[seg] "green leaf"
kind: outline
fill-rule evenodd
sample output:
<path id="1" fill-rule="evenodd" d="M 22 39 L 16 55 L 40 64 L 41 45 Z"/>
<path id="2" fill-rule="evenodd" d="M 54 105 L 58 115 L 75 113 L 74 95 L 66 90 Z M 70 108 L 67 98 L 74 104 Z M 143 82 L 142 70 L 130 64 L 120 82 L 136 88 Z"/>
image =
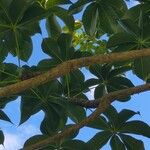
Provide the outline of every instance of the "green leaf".
<path id="1" fill-rule="evenodd" d="M 139 150 L 145 150 L 144 145 L 144 143 L 140 140 L 136 139 L 131 136 L 123 134 L 119 134 L 121 138 L 125 144 L 127 149 L 130 150 L 136 150 L 134 149 Z"/>
<path id="2" fill-rule="evenodd" d="M 138 24 L 139 20 L 141 16 L 141 11 L 142 13 L 142 20 L 145 21 L 141 24 L 143 24 L 143 27 L 148 24 L 149 24 L 149 20 L 148 15 L 149 17 L 149 12 L 150 4 L 148 3 L 143 4 L 137 5 L 129 9 L 126 13 L 124 17 L 126 18 L 130 18 L 135 22 Z"/>
<path id="3" fill-rule="evenodd" d="M 72 96 L 70 97 L 76 97 L 86 99 L 85 96 L 83 92 L 86 92 L 87 88 L 87 86 L 86 86 L 84 81 L 85 79 L 85 78 L 82 72 L 78 69 L 79 70 L 76 70 L 62 77 L 61 76 L 61 81 L 63 88 L 64 95 L 68 96 L 68 97 Z"/>
<path id="4" fill-rule="evenodd" d="M 142 135 L 146 137 L 150 138 L 150 126 L 147 124 L 141 121 L 135 121 L 137 120 L 133 121 L 132 121 L 124 123 L 120 129 L 120 132 L 124 133 L 128 133 Z"/>
<path id="5" fill-rule="evenodd" d="M 28 8 L 31 4 L 32 5 L 35 0 L 28 0 L 30 1 L 22 0 L 13 0 L 10 5 L 9 8 L 9 14 L 12 22 L 16 24 L 17 23 L 22 19 L 24 13 Z M 14 10 L 15 7 L 15 12 Z"/>
<path id="6" fill-rule="evenodd" d="M 68 111 L 68 116 L 76 123 L 78 123 L 84 119 L 85 119 L 86 115 L 86 113 L 84 109 L 85 108 L 83 108 L 79 106 L 77 106 L 73 104 L 69 103 L 67 108 L 66 109 L 67 113 Z"/>
<path id="7" fill-rule="evenodd" d="M 0 120 L 2 120 L 7 121 L 11 123 L 11 121 L 7 115 L 1 110 L 0 111 Z"/>
<path id="8" fill-rule="evenodd" d="M 66 9 L 59 7 L 55 7 L 57 6 L 53 7 L 52 6 L 51 11 L 64 22 L 71 32 L 72 31 L 74 30 L 74 19 L 72 15 L 68 14 L 68 11 Z"/>
<path id="9" fill-rule="evenodd" d="M 94 94 L 94 98 L 96 99 L 100 98 L 107 93 L 104 85 L 103 84 L 99 84 L 95 89 Z"/>
<path id="10" fill-rule="evenodd" d="M 64 110 L 60 105 L 54 104 L 53 105 L 50 103 L 49 102 L 49 107 L 45 108 L 44 106 L 45 117 L 41 124 L 40 128 L 41 132 L 45 135 L 51 135 L 58 131 L 65 126 L 67 119 L 66 114 Z M 51 109 L 48 108 L 50 107 Z"/>
<path id="11" fill-rule="evenodd" d="M 43 51 L 44 52 L 52 57 L 54 57 L 56 60 L 61 62 L 62 61 L 61 58 L 61 51 L 58 45 L 57 41 L 53 40 L 55 39 L 49 38 L 45 38 L 42 43 L 42 47 Z"/>
<path id="12" fill-rule="evenodd" d="M 144 58 L 135 59 L 134 62 L 133 66 L 134 72 L 138 77 L 144 80 L 147 80 L 149 78 L 150 72 L 150 67 L 149 69 L 150 61 L 150 57 L 142 57 Z"/>
<path id="13" fill-rule="evenodd" d="M 115 127 L 118 121 L 118 113 L 116 109 L 112 106 L 111 106 L 103 113 L 108 119 L 109 124 L 110 123 L 113 128 Z"/>
<path id="14" fill-rule="evenodd" d="M 89 87 L 99 84 L 99 80 L 94 78 L 93 78 L 86 80 L 85 83 L 86 86 Z"/>
<path id="15" fill-rule="evenodd" d="M 140 36 L 140 29 L 136 23 L 135 23 L 130 19 L 123 19 L 118 21 L 119 23 L 119 24 L 125 32 L 130 34 L 134 36 Z"/>
<path id="16" fill-rule="evenodd" d="M 71 1 L 69 0 L 50 0 L 46 1 L 46 5 L 45 3 L 47 9 L 53 7 L 57 5 L 60 5 L 71 4 Z"/>
<path id="17" fill-rule="evenodd" d="M 1 129 L 0 131 L 0 144 L 2 144 L 3 146 L 4 142 L 4 135 Z"/>
<path id="18" fill-rule="evenodd" d="M 100 116 L 98 117 L 93 121 L 87 124 L 88 127 L 94 128 L 100 130 L 109 130 L 110 128 L 109 124 L 108 123 L 105 118 L 106 117 Z"/>
<path id="19" fill-rule="evenodd" d="M 101 73 L 103 77 L 104 80 L 107 80 L 108 78 L 109 73 L 112 68 L 112 65 L 108 64 L 104 64 L 106 65 L 103 65 L 101 69 Z"/>
<path id="20" fill-rule="evenodd" d="M 123 110 L 119 112 L 118 117 L 118 126 L 122 126 L 122 124 L 129 120 L 131 118 L 135 115 L 139 113 L 137 112 L 135 112 L 131 110 L 125 109 L 123 109 Z"/>
<path id="21" fill-rule="evenodd" d="M 59 46 L 61 49 L 61 55 L 63 59 L 64 60 L 68 60 L 71 56 L 71 54 L 75 53 L 71 50 L 73 49 L 70 49 L 72 45 L 72 35 L 70 34 L 63 34 L 65 33 L 61 34 L 59 38 L 58 37 L 58 41 L 57 41 Z"/>
<path id="22" fill-rule="evenodd" d="M 111 138 L 110 143 L 110 145 L 112 150 L 126 150 L 125 146 L 119 138 L 119 137 L 115 135 Z"/>
<path id="23" fill-rule="evenodd" d="M 78 150 L 76 149 L 81 150 L 83 150 L 81 149 L 85 150 L 83 149 L 90 150 L 85 142 L 84 142 L 80 140 L 69 140 L 67 141 L 66 141 L 60 146 L 64 148 L 62 149 L 73 150 Z"/>
<path id="24" fill-rule="evenodd" d="M 107 143 L 110 138 L 112 134 L 111 132 L 107 131 L 103 131 L 98 133 L 94 136 L 94 137 L 87 142 L 88 146 L 91 150 L 96 150 L 100 149 Z"/>
<path id="25" fill-rule="evenodd" d="M 123 44 L 127 44 L 126 45 L 130 44 L 134 45 L 136 43 L 136 39 L 133 35 L 123 32 L 119 33 L 117 33 L 110 37 L 107 43 L 107 48 L 115 48 Z M 122 48 L 122 50 L 126 50 L 124 49 Z"/>
<path id="26" fill-rule="evenodd" d="M 119 77 L 114 77 L 109 80 L 109 84 L 116 88 L 117 91 L 119 89 L 117 88 L 124 89 L 130 87 L 134 87 L 133 83 L 128 79 L 122 76 L 123 77 L 119 76 L 121 77 L 117 76 Z"/>
<path id="27" fill-rule="evenodd" d="M 124 69 L 127 70 L 124 68 L 123 70 L 123 68 L 119 70 L 119 69 L 114 68 L 114 66 L 109 64 L 106 64 L 101 66 L 99 65 L 94 65 L 90 67 L 89 66 L 89 71 L 97 77 L 99 78 L 97 80 L 92 78 L 92 79 L 87 80 L 85 84 L 91 84 L 91 85 L 97 82 L 98 83 L 94 85 L 98 85 L 95 89 L 94 94 L 96 99 L 100 97 L 106 93 L 109 92 L 107 93 L 113 92 L 118 90 L 127 88 L 132 87 L 134 86 L 130 80 L 126 78 L 121 74 Z M 128 101 L 130 98 L 130 96 L 129 96 L 122 99 L 118 99 L 118 101 Z"/>
<path id="28" fill-rule="evenodd" d="M 109 76 L 107 77 L 111 78 L 114 77 L 118 75 L 122 75 L 122 74 L 127 72 L 128 71 L 132 69 L 131 66 L 123 66 L 116 68 L 110 71 Z"/>
<path id="29" fill-rule="evenodd" d="M 101 66 L 99 65 L 93 65 L 89 67 L 89 71 L 94 75 L 99 78 L 100 81 L 103 80 L 103 79 L 101 71 Z"/>
<path id="30" fill-rule="evenodd" d="M 46 27 L 48 34 L 51 38 L 57 39 L 61 33 L 62 32 L 61 27 L 58 22 L 55 15 L 52 14 L 49 18 L 46 19 Z"/>
<path id="31" fill-rule="evenodd" d="M 57 66 L 58 63 L 60 63 L 53 59 L 44 59 L 39 62 L 37 67 L 42 71 L 47 71 L 52 68 Z"/>
<path id="32" fill-rule="evenodd" d="M 42 48 L 44 52 L 53 58 L 56 63 L 60 63 L 64 61 L 69 60 L 73 58 L 75 54 L 75 50 L 72 46 L 72 36 L 69 34 L 62 33 L 57 40 L 57 41 L 51 38 L 47 38 L 43 40 L 42 44 Z"/>
<path id="33" fill-rule="evenodd" d="M 22 95 L 20 108 L 21 114 L 20 124 L 24 123 L 26 121 L 33 115 L 40 111 L 40 100 L 36 98 L 38 97 L 33 96 L 32 92 L 30 91 L 27 92 L 23 95 Z"/>
<path id="34" fill-rule="evenodd" d="M 117 31 L 117 28 L 118 22 L 116 21 L 120 20 L 120 19 L 122 16 L 126 11 L 127 7 L 124 1 L 120 0 L 112 0 L 114 1 L 109 0 L 105 1 L 106 0 L 101 0 L 103 1 L 98 1 L 99 9 L 98 7 L 99 15 L 99 26 L 98 26 L 99 28 L 107 33 L 113 33 Z"/>
<path id="35" fill-rule="evenodd" d="M 17 70 L 18 68 L 15 64 L 9 63 L 3 63 L 2 65 L 1 63 L 0 70 L 0 87 L 3 87 L 10 84 L 17 83 L 15 82 L 19 81 L 19 71 Z"/>
<path id="36" fill-rule="evenodd" d="M 24 61 L 27 61 L 30 57 L 32 53 L 32 46 L 31 35 L 40 32 L 39 25 L 38 21 L 42 19 L 44 15 L 48 12 L 44 10 L 38 3 L 33 0 L 28 1 L 24 0 L 15 0 L 10 3 L 9 9 L 7 4 L 5 5 L 2 3 L 0 6 L 0 8 L 2 8 L 0 12 L 0 39 L 3 43 L 1 44 L 0 51 L 1 52 L 5 51 L 5 56 L 3 53 L 3 60 L 6 55 L 6 51 L 8 55 L 8 51 L 9 52 L 16 56 L 20 59 Z M 15 10 L 14 12 L 14 8 L 16 8 Z"/>
<path id="37" fill-rule="evenodd" d="M 111 92 L 119 90 L 128 88 L 133 87 L 134 87 L 134 86 L 130 80 L 124 77 L 115 77 L 111 78 L 108 82 L 107 87 L 108 92 Z M 129 96 L 127 97 L 126 97 L 119 99 L 116 100 L 123 102 L 130 100 L 131 97 Z"/>
<path id="38" fill-rule="evenodd" d="M 97 3 L 93 3 L 89 5 L 84 12 L 82 20 L 85 30 L 87 33 L 88 34 L 91 36 L 93 36 L 95 34 L 98 20 L 98 12 L 99 14 L 98 9 L 98 5 Z"/>
<path id="39" fill-rule="evenodd" d="M 83 9 L 84 5 L 85 5 L 93 0 L 79 0 L 73 4 L 69 7 L 69 13 L 74 14 L 78 13 L 79 12 Z"/>
<path id="40" fill-rule="evenodd" d="M 59 99 L 62 92 L 61 85 L 59 81 L 55 80 L 54 80 L 50 82 L 49 82 L 38 87 L 39 88 L 32 89 L 23 93 L 22 95 L 21 102 L 20 111 L 21 109 L 21 119 L 20 123 L 22 123 L 26 121 L 26 120 L 30 118 L 30 116 L 34 115 L 36 113 L 41 110 L 53 110 L 57 115 L 58 113 L 57 106 L 52 102 L 56 100 L 54 99 Z"/>

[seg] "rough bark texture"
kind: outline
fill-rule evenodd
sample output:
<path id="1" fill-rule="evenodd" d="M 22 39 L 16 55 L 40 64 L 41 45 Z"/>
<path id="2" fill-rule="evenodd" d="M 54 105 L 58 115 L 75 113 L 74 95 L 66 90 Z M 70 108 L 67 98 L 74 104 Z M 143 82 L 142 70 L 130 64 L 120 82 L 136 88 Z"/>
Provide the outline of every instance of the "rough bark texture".
<path id="1" fill-rule="evenodd" d="M 99 64 L 110 63 L 114 62 L 123 61 L 129 60 L 146 56 L 150 56 L 150 49 L 144 49 L 142 50 L 135 50 L 127 52 L 118 53 L 114 53 L 102 55 L 87 57 L 80 58 L 67 61 L 61 64 L 47 72 L 37 76 L 30 79 L 25 80 L 8 86 L 0 88 L 0 98 L 5 97 L 12 96 L 10 95 L 16 94 L 25 90 L 38 86 L 56 78 L 66 74 L 72 71 L 81 67 L 88 66 L 98 63 Z"/>
<path id="2" fill-rule="evenodd" d="M 97 108 L 99 104 L 101 101 L 101 99 L 92 100 L 88 100 L 77 98 L 71 98 L 69 102 L 76 105 L 87 108 Z"/>

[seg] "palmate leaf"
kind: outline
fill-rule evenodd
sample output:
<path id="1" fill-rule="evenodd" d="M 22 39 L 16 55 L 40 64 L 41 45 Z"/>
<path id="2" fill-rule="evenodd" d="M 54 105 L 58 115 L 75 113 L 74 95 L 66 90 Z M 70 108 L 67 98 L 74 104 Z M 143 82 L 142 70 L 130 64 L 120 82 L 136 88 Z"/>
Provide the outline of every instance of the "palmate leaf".
<path id="1" fill-rule="evenodd" d="M 72 46 L 72 36 L 70 34 L 66 34 L 64 33 L 60 35 L 57 41 L 51 38 L 47 38 L 43 40 L 42 44 L 42 48 L 44 52 L 54 59 L 56 61 L 60 63 L 62 62 L 73 58 L 75 54 L 75 50 Z"/>
<path id="2" fill-rule="evenodd" d="M 122 19 L 118 21 L 119 25 L 121 26 L 121 30 L 125 31 L 125 32 L 130 34 L 136 37 L 136 36 L 140 36 L 140 26 L 139 26 L 130 19 Z"/>
<path id="3" fill-rule="evenodd" d="M 108 64 L 104 65 L 101 66 L 99 65 L 94 65 L 90 67 L 89 66 L 89 71 L 98 78 L 93 78 L 88 80 L 84 83 L 90 87 L 92 86 L 96 86 L 94 93 L 95 100 L 96 99 L 102 97 L 104 94 L 108 93 L 122 89 L 129 88 L 127 87 L 132 87 L 134 86 L 130 80 L 126 78 L 122 75 L 124 72 L 128 71 L 127 67 L 116 68 L 112 69 L 112 65 L 106 65 Z M 130 99 L 130 97 L 127 97 L 123 99 L 117 99 L 120 101 L 126 101 Z M 119 71 L 117 70 L 120 69 Z"/>
<path id="4" fill-rule="evenodd" d="M 61 7 L 56 6 L 54 7 L 53 7 L 50 9 L 52 13 L 53 13 L 63 21 L 69 29 L 71 31 L 75 30 L 74 29 L 74 17 L 70 14 L 69 14 L 67 10 Z"/>
<path id="5" fill-rule="evenodd" d="M 136 114 L 138 114 L 135 112 L 130 110 L 124 109 L 118 113 L 116 109 L 112 106 L 111 106 L 102 114 L 105 116 L 101 116 L 93 121 L 86 126 L 91 127 L 99 130 L 101 131 L 94 135 L 87 143 L 92 150 L 97 150 L 101 148 L 110 140 L 110 145 L 112 149 L 117 150 L 125 150 L 126 148 L 130 150 L 136 147 L 140 150 L 144 149 L 144 146 L 142 141 L 125 134 L 126 133 L 131 134 L 135 134 L 142 135 L 146 137 L 149 137 L 149 131 L 150 127 L 145 123 L 141 121 L 127 121 L 130 119 Z M 135 147 L 134 146 L 135 143 Z"/>
<path id="6" fill-rule="evenodd" d="M 132 48 L 134 48 L 137 42 L 135 41 L 137 41 L 135 37 L 136 36 L 134 36 L 131 34 L 129 34 L 125 32 L 121 33 L 117 33 L 115 34 L 110 38 L 109 39 L 109 40 L 107 44 L 107 48 L 114 48 L 114 50 L 115 52 L 117 48 L 117 51 L 119 51 L 118 48 L 119 50 L 118 46 L 119 47 L 122 45 L 132 44 Z M 120 50 L 127 50 L 125 49 L 121 47 Z M 131 49 L 126 49 L 129 50 Z"/>
<path id="7" fill-rule="evenodd" d="M 45 114 L 45 117 L 41 124 L 40 129 L 43 135 L 50 135 L 48 136 L 52 135 L 61 129 L 63 129 L 67 121 L 67 116 L 65 111 L 61 106 L 54 104 L 48 104 L 52 107 L 48 108 L 46 109 L 48 110 L 44 110 Z"/>
<path id="8" fill-rule="evenodd" d="M 57 39 L 60 35 L 62 31 L 61 27 L 58 22 L 56 17 L 57 16 L 53 14 L 47 18 L 46 21 L 46 27 L 49 37 L 54 38 L 52 39 Z"/>
<path id="9" fill-rule="evenodd" d="M 70 14 L 68 14 L 67 10 L 61 7 L 55 6 L 54 6 L 50 8 L 51 14 L 47 19 L 46 17 L 46 28 L 48 32 L 49 37 L 54 38 L 52 39 L 57 39 L 60 35 L 62 32 L 61 25 L 60 25 L 58 20 L 57 17 L 62 20 L 71 32 L 74 30 L 74 17 Z M 62 1 L 58 3 L 63 3 L 63 1 Z"/>
<path id="10" fill-rule="evenodd" d="M 85 78 L 83 74 L 80 70 L 76 70 L 67 75 L 61 78 L 61 81 L 63 88 L 64 93 L 67 97 L 68 95 L 68 93 L 71 97 L 75 96 L 76 97 L 80 97 L 80 96 L 85 99 L 87 99 L 86 96 L 84 96 L 83 92 L 85 91 L 87 87 L 86 88 L 85 82 Z"/>
<path id="11" fill-rule="evenodd" d="M 103 131 L 98 133 L 97 133 L 94 137 L 87 142 L 89 148 L 93 150 L 97 150 L 102 148 L 109 140 L 112 134 L 110 131 Z"/>
<path id="12" fill-rule="evenodd" d="M 116 109 L 112 106 L 110 106 L 103 114 L 107 117 L 109 124 L 110 125 L 112 125 L 109 127 L 113 126 L 111 127 L 115 127 L 118 121 L 118 113 Z"/>
<path id="13" fill-rule="evenodd" d="M 134 137 L 127 135 L 123 134 L 119 134 L 127 149 L 130 150 L 135 150 L 133 149 L 141 150 L 145 150 L 144 145 L 142 141 L 134 138 Z"/>
<path id="14" fill-rule="evenodd" d="M 149 23 L 149 17 L 148 17 L 150 13 L 150 3 L 144 3 L 146 4 L 142 3 L 144 4 L 137 5 L 129 9 L 126 13 L 124 17 L 125 18 L 130 18 L 131 19 L 138 24 L 140 16 L 141 16 L 141 12 L 142 14 L 142 19 L 143 17 L 142 22 L 144 19 L 143 25 L 142 23 L 143 27 L 144 27 L 148 25 Z"/>
<path id="15" fill-rule="evenodd" d="M 42 71 L 46 71 L 56 66 L 58 66 L 56 65 L 60 62 L 58 62 L 53 59 L 44 59 L 42 60 L 38 63 L 37 68 Z"/>
<path id="16" fill-rule="evenodd" d="M 74 123 L 79 123 L 81 121 L 86 118 L 86 113 L 84 109 L 84 108 L 70 104 L 71 105 L 68 105 L 67 109 L 68 115 L 72 121 L 76 122 Z"/>
<path id="17" fill-rule="evenodd" d="M 130 50 L 137 49 L 147 48 L 150 47 L 150 40 L 149 35 L 150 37 L 150 32 L 149 25 L 145 26 L 145 27 L 143 26 L 144 22 L 143 18 L 140 18 L 140 17 L 136 19 L 140 19 L 140 24 L 138 21 L 138 24 L 134 22 L 130 19 L 124 19 L 120 24 L 123 30 L 122 32 L 114 34 L 109 40 L 107 44 L 107 47 L 117 52 Z M 150 71 L 148 65 L 149 67 L 150 58 L 148 57 L 142 57 L 144 58 L 135 59 L 133 63 L 133 69 L 135 74 L 140 78 L 144 80 L 147 80 L 149 76 Z"/>
<path id="18" fill-rule="evenodd" d="M 110 145 L 112 150 L 126 150 L 124 143 L 120 140 L 118 136 L 114 135 L 111 139 L 110 141 Z"/>
<path id="19" fill-rule="evenodd" d="M 0 41 L 2 41 L 2 44 L 0 49 L 1 53 L 3 54 L 3 60 L 6 55 L 6 53 L 11 52 L 14 56 L 18 56 L 18 58 L 23 60 L 26 61 L 28 60 L 32 53 L 32 46 L 31 35 L 36 34 L 34 33 L 40 32 L 38 21 L 43 18 L 46 13 L 47 13 L 37 2 L 36 4 L 36 0 L 32 0 L 28 1 L 24 0 L 14 0 L 10 3 L 5 2 L 1 0 L 0 3 L 0 9 L 1 7 L 0 14 Z M 6 52 L 2 53 L 4 50 Z M 16 8 L 15 10 L 14 12 L 14 8 Z"/>
<path id="20" fill-rule="evenodd" d="M 92 36 L 96 33 L 96 29 L 98 20 L 98 13 L 99 13 L 98 9 L 98 5 L 95 1 L 95 3 L 91 3 L 86 9 L 84 12 L 82 20 L 85 30 L 87 33 L 88 34 L 91 36 Z M 88 22 L 86 21 L 90 19 L 92 21 L 88 21 Z"/>
<path id="21" fill-rule="evenodd" d="M 49 38 L 45 38 L 42 43 L 42 48 L 43 52 L 47 54 L 55 61 L 57 62 L 55 63 L 61 63 L 68 60 L 76 58 L 85 57 L 90 56 L 88 55 L 92 55 L 88 53 L 83 53 L 80 51 L 75 49 L 72 44 L 72 35 L 68 33 L 62 33 L 58 38 L 58 39 Z"/>
<path id="22" fill-rule="evenodd" d="M 94 2 L 88 5 L 83 14 L 83 19 L 82 17 L 83 24 L 87 33 L 93 36 L 93 33 L 96 31 L 101 30 L 106 32 L 107 33 L 111 33 L 116 32 L 117 28 L 117 20 L 119 20 L 125 12 L 127 9 L 127 7 L 125 3 L 121 0 L 112 1 L 108 0 L 104 0 L 100 1 Z M 90 21 L 87 21 L 88 20 Z"/>
<path id="23" fill-rule="evenodd" d="M 108 122 L 105 117 L 101 116 L 98 117 L 93 121 L 87 124 L 87 127 L 89 127 L 100 130 L 110 130 L 110 126 L 109 126 Z"/>
<path id="24" fill-rule="evenodd" d="M 118 117 L 118 124 L 120 127 L 123 123 L 127 121 L 135 115 L 140 113 L 136 112 L 135 112 L 131 110 L 125 109 L 123 109 L 123 110 L 119 112 Z"/>
<path id="25" fill-rule="evenodd" d="M 61 92 L 61 87 L 60 83 L 56 80 L 53 81 L 48 83 L 39 87 L 40 88 L 33 89 L 29 91 L 24 92 L 22 96 L 21 105 L 21 119 L 20 123 L 22 123 L 26 121 L 32 115 L 36 113 L 42 109 L 46 110 L 48 109 L 49 111 L 50 107 L 53 109 L 53 103 L 52 106 L 50 105 L 51 103 L 51 99 L 56 99 L 57 97 L 57 96 L 61 95 L 62 91 Z M 55 112 L 57 113 L 56 110 Z"/>
<path id="26" fill-rule="evenodd" d="M 27 120 L 33 115 L 41 110 L 42 110 L 45 112 L 46 116 L 45 116 L 49 122 L 49 123 L 52 122 L 55 124 L 51 124 L 52 127 L 60 127 L 60 124 L 64 125 L 63 121 L 66 120 L 66 116 L 68 116 L 76 123 L 82 120 L 86 117 L 86 114 L 84 108 L 77 106 L 76 106 L 71 103 L 67 103 L 67 100 L 62 97 L 62 86 L 60 82 L 56 80 L 53 81 L 48 83 L 38 87 L 39 88 L 32 89 L 29 91 L 27 91 L 22 94 L 21 107 L 20 106 L 21 113 L 21 117 L 20 124 L 24 123 Z M 54 116 L 56 116 L 57 120 Z M 51 120 L 55 120 L 56 121 L 53 121 Z"/>
<path id="27" fill-rule="evenodd" d="M 120 129 L 119 128 L 120 132 L 126 133 L 130 133 L 135 134 L 142 135 L 146 137 L 150 138 L 150 126 L 147 124 L 141 121 L 133 120 L 135 121 L 130 121 L 123 124 L 123 125 Z"/>
<path id="28" fill-rule="evenodd" d="M 72 36 L 69 34 L 68 34 L 62 33 L 57 40 L 55 40 L 51 38 L 47 38 L 43 40 L 42 47 L 43 51 L 51 57 L 51 60 L 45 60 L 45 63 L 49 61 L 49 66 L 51 69 L 51 65 L 55 65 L 71 59 L 76 58 L 82 57 L 82 53 L 79 53 L 79 51 L 76 51 L 72 46 Z M 60 78 L 63 88 L 64 95 L 67 96 L 82 96 L 82 98 L 85 97 L 83 93 L 84 92 L 88 89 L 85 84 L 85 79 L 83 74 L 80 70 L 76 70 Z M 41 64 L 42 62 L 39 63 L 43 66 L 45 65 L 43 64 L 44 65 Z"/>

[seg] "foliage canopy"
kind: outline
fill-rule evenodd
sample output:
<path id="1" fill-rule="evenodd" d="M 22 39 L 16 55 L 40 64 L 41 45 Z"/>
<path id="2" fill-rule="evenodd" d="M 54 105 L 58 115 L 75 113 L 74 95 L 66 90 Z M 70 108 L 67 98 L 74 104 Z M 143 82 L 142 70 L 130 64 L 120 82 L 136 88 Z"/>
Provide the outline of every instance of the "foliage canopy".
<path id="1" fill-rule="evenodd" d="M 39 150 L 52 150 L 56 149 L 71 150 L 99 150 L 109 141 L 112 150 L 145 150 L 143 141 L 134 137 L 133 134 L 140 135 L 150 138 L 150 126 L 143 121 L 130 119 L 135 115 L 139 115 L 139 113 L 128 109 L 124 109 L 119 112 L 111 105 L 100 115 L 92 121 L 85 124 L 85 126 L 99 130 L 87 143 L 79 139 L 75 139 L 79 132 L 79 128 L 60 139 L 44 145 L 38 145 L 41 141 L 62 133 L 75 125 L 66 123 L 69 117 L 76 125 L 89 116 L 88 109 L 94 111 L 97 107 L 91 105 L 91 108 L 83 105 L 91 101 L 86 93 L 94 89 L 93 97 L 95 102 L 97 100 L 99 104 L 104 96 L 114 92 L 134 87 L 133 83 L 126 77 L 125 72 L 130 71 L 148 84 L 150 80 L 150 56 L 137 58 L 130 60 L 114 62 L 99 64 L 88 63 L 88 66 L 83 60 L 84 72 L 80 67 L 76 67 L 76 61 L 89 57 L 99 56 L 114 54 L 119 55 L 123 52 L 129 52 L 135 50 L 144 51 L 150 47 L 150 0 L 139 0 L 139 4 L 129 9 L 124 0 L 78 0 L 74 1 L 68 0 L 0 0 L 0 91 L 0 119 L 12 123 L 10 119 L 3 110 L 7 104 L 21 96 L 21 103 L 20 107 L 21 115 L 20 124 L 24 123 L 33 115 L 41 110 L 46 114 L 40 126 L 42 134 L 32 137 L 25 142 L 23 149 L 35 149 L 29 147 L 35 144 Z M 70 69 L 65 75 L 61 73 L 61 70 L 55 70 L 59 74 L 52 80 L 39 81 L 38 86 L 31 85 L 32 87 L 6 96 L 2 96 L 3 89 L 11 86 L 10 93 L 20 83 L 25 85 L 27 81 L 52 69 L 61 65 L 64 71 L 63 63 L 73 60 L 75 64 L 71 65 L 76 69 Z M 45 22 L 45 27 L 48 34 L 46 38 L 43 38 L 41 45 L 43 52 L 49 57 L 45 59 L 41 59 L 37 65 L 32 66 L 27 62 L 32 58 L 33 50 L 33 43 L 31 37 L 38 33 L 42 35 L 40 24 L 41 21 Z M 9 53 L 19 60 L 17 63 L 6 63 L 6 59 Z M 115 98 L 116 101 L 125 102 L 131 100 L 131 94 L 127 94 L 126 96 Z M 0 131 L 0 144 L 4 144 L 4 136 L 3 131 Z M 86 76 L 87 71 L 90 76 L 87 80 Z M 81 18 L 76 17 L 76 14 L 80 14 Z"/>

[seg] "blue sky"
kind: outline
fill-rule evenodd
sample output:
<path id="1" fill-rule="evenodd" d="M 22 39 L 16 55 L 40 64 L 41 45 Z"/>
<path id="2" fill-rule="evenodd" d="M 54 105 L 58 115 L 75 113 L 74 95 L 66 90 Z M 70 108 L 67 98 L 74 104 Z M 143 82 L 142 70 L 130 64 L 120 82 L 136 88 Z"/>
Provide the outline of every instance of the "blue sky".
<path id="1" fill-rule="evenodd" d="M 18 126 L 20 118 L 20 110 L 19 106 L 20 102 L 20 98 L 16 99 L 18 100 L 12 102 L 8 104 L 4 110 L 8 115 L 11 119 L 14 124 L 7 123 L 3 121 L 0 121 L 0 126 L 4 132 L 5 134 L 5 141 L 4 146 L 6 147 L 0 146 L 0 150 L 17 150 L 22 147 L 25 140 L 34 135 L 39 134 L 40 134 L 39 126 L 44 116 L 43 112 L 42 111 L 37 114 L 29 119 L 28 121 L 20 126 Z M 148 114 L 150 114 L 150 108 L 149 110 L 150 103 L 149 99 L 150 95 L 150 92 L 147 92 L 132 96 L 132 100 L 128 102 L 124 103 L 114 102 L 113 104 L 117 109 L 119 111 L 123 108 L 131 109 L 136 111 L 140 111 L 141 115 L 137 115 L 133 118 L 135 119 L 139 119 L 149 124 L 150 124 L 150 119 Z M 47 58 L 48 56 L 41 51 L 41 49 L 40 45 L 42 41 L 42 38 L 46 37 L 47 35 L 45 30 L 44 29 L 44 22 L 41 22 L 42 32 L 42 36 L 40 34 L 36 34 L 36 35 L 32 37 L 34 49 L 33 52 L 31 59 L 27 63 L 31 65 L 37 64 L 42 58 Z M 88 128 L 83 128 L 77 138 L 87 141 L 88 140 L 90 136 L 95 135 L 93 134 L 97 132 L 94 130 L 92 130 Z M 137 85 L 143 84 L 143 81 L 138 78 L 130 72 L 126 74 L 129 79 L 131 79 L 134 84 Z M 146 150 L 150 150 L 150 140 L 147 138 L 142 137 L 138 136 L 139 138 L 144 139 L 145 145 Z M 7 58 L 7 62 L 12 62 L 16 63 L 18 61 L 10 55 Z M 132 1 L 127 5 L 130 7 L 138 3 L 136 1 Z M 101 149 L 104 150 L 109 150 L 109 146 L 108 145 Z M 89 92 L 89 96 L 92 98 L 93 91 L 92 90 L 90 94 Z M 90 74 L 86 73 L 87 78 L 89 78 Z M 75 16 L 80 18 L 80 15 Z M 22 61 L 22 65 L 24 64 Z"/>

